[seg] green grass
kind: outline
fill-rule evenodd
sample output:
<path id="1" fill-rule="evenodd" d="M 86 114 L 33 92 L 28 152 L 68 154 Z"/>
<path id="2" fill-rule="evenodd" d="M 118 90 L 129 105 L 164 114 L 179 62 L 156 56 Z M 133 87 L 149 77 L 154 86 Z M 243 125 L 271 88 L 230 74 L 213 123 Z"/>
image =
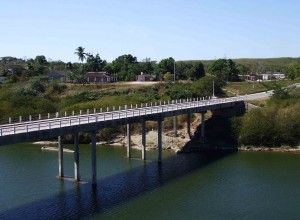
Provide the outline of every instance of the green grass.
<path id="1" fill-rule="evenodd" d="M 290 65 L 298 59 L 299 58 L 284 57 L 282 58 L 267 58 L 263 59 L 257 58 L 251 58 L 231 59 L 238 64 L 239 64 L 247 66 L 251 71 L 255 71 L 258 69 L 256 68 L 262 69 L 268 71 L 286 70 Z M 189 61 L 182 61 L 180 62 L 190 63 L 197 62 L 201 61 L 204 65 L 205 67 L 206 68 L 216 60 L 191 60 Z"/>
<path id="2" fill-rule="evenodd" d="M 279 81 L 274 81 L 254 82 L 228 82 L 226 86 L 225 85 L 224 90 L 227 96 L 235 96 L 236 94 L 241 95 L 249 94 L 267 91 L 267 90 L 271 90 L 274 88 L 275 84 L 279 85 L 282 87 L 284 87 L 299 82 L 299 79 L 298 81 L 286 80 L 283 80 Z"/>

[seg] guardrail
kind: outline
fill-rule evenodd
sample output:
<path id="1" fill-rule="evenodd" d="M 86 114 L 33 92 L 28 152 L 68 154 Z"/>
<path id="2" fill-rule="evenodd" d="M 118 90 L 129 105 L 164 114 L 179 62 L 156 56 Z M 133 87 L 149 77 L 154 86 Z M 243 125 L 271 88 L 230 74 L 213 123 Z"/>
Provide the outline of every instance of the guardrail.
<path id="1" fill-rule="evenodd" d="M 53 118 L 45 119 L 41 119 L 15 123 L 7 124 L 0 126 L 0 137 L 3 136 L 15 134 L 52 129 L 85 124 L 93 123 L 102 121 L 106 121 L 120 119 L 133 117 L 147 115 L 151 115 L 160 113 L 192 108 L 204 106 L 217 104 L 234 102 L 244 100 L 243 96 L 235 97 L 219 99 L 200 99 L 176 100 L 171 101 L 162 103 L 161 101 L 159 105 L 152 105 L 152 102 L 149 107 L 148 104 L 141 104 L 140 107 L 136 106 L 136 108 L 128 108 L 125 105 L 124 109 L 115 110 L 106 112 L 94 113 L 90 114 L 88 110 L 86 114 L 75 115 L 60 117 Z"/>

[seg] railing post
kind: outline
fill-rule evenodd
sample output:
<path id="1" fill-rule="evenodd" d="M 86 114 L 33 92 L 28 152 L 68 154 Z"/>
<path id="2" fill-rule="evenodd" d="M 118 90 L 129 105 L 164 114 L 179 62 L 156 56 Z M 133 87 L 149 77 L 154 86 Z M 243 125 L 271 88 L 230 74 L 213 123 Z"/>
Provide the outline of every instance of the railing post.
<path id="1" fill-rule="evenodd" d="M 0 128 L 0 136 L 2 136 L 2 128 Z"/>
<path id="2" fill-rule="evenodd" d="M 39 120 L 41 120 L 41 114 L 39 114 Z"/>
<path id="3" fill-rule="evenodd" d="M 22 116 L 19 116 L 19 121 L 21 124 L 22 120 Z"/>
<path id="4" fill-rule="evenodd" d="M 72 112 L 72 116 L 74 116 L 75 115 L 75 111 L 73 110 Z"/>
<path id="5" fill-rule="evenodd" d="M 13 129 L 15 135 L 16 133 L 16 127 L 14 125 Z"/>
<path id="6" fill-rule="evenodd" d="M 26 125 L 26 131 L 28 134 L 28 125 Z"/>
<path id="7" fill-rule="evenodd" d="M 29 121 L 33 120 L 32 119 L 32 116 L 30 114 L 29 116 Z"/>
<path id="8" fill-rule="evenodd" d="M 87 114 L 89 114 L 89 109 L 87 109 Z"/>
<path id="9" fill-rule="evenodd" d="M 67 117 L 67 111 L 65 111 L 65 117 Z"/>
<path id="10" fill-rule="evenodd" d="M 10 116 L 9 118 L 9 124 L 13 123 L 12 122 L 12 120 Z"/>
<path id="11" fill-rule="evenodd" d="M 82 111 L 81 109 L 79 114 L 82 115 Z"/>
<path id="12" fill-rule="evenodd" d="M 96 108 L 94 108 L 94 113 L 96 113 Z"/>

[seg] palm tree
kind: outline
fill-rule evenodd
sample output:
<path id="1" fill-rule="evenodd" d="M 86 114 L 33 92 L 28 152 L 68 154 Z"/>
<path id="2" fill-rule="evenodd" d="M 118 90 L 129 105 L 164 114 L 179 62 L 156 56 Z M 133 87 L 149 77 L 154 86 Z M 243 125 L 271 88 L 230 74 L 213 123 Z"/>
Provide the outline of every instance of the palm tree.
<path id="1" fill-rule="evenodd" d="M 86 49 L 81 46 L 79 46 L 76 50 L 75 54 L 77 54 L 79 59 L 79 61 L 80 59 L 82 63 L 83 61 L 86 57 L 85 58 L 86 53 L 84 53 L 84 49 Z"/>

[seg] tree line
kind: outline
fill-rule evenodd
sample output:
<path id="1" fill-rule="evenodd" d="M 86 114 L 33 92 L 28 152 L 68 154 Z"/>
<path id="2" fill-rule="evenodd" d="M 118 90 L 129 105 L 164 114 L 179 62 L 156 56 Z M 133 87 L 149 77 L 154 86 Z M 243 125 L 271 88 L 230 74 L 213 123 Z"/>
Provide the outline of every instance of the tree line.
<path id="1" fill-rule="evenodd" d="M 68 71 L 70 74 L 70 78 L 74 81 L 82 80 L 86 72 L 106 72 L 111 75 L 117 77 L 119 81 L 131 81 L 136 80 L 136 76 L 142 74 L 140 73 L 151 75 L 164 80 L 197 80 L 206 75 L 206 73 L 216 76 L 225 81 L 240 81 L 239 74 L 244 74 L 249 73 L 249 69 L 246 65 L 238 64 L 230 59 L 218 59 L 205 65 L 200 61 L 175 61 L 175 59 L 171 57 L 163 59 L 159 62 L 146 58 L 140 61 L 138 61 L 137 57 L 130 54 L 121 55 L 111 62 L 107 62 L 104 58 L 103 60 L 98 53 L 95 55 L 91 53 L 85 52 L 85 48 L 79 46 L 74 53 L 78 58 L 79 62 L 67 62 L 47 60 L 44 55 L 39 55 L 32 59 L 21 59 L 13 57 L 4 57 L 0 58 L 0 77 L 7 77 L 7 82 L 13 83 L 13 82 L 29 80 L 31 77 L 45 75 L 52 71 Z M 287 78 L 295 79 L 300 77 L 300 59 L 298 59 L 287 68 L 286 73 Z"/>

